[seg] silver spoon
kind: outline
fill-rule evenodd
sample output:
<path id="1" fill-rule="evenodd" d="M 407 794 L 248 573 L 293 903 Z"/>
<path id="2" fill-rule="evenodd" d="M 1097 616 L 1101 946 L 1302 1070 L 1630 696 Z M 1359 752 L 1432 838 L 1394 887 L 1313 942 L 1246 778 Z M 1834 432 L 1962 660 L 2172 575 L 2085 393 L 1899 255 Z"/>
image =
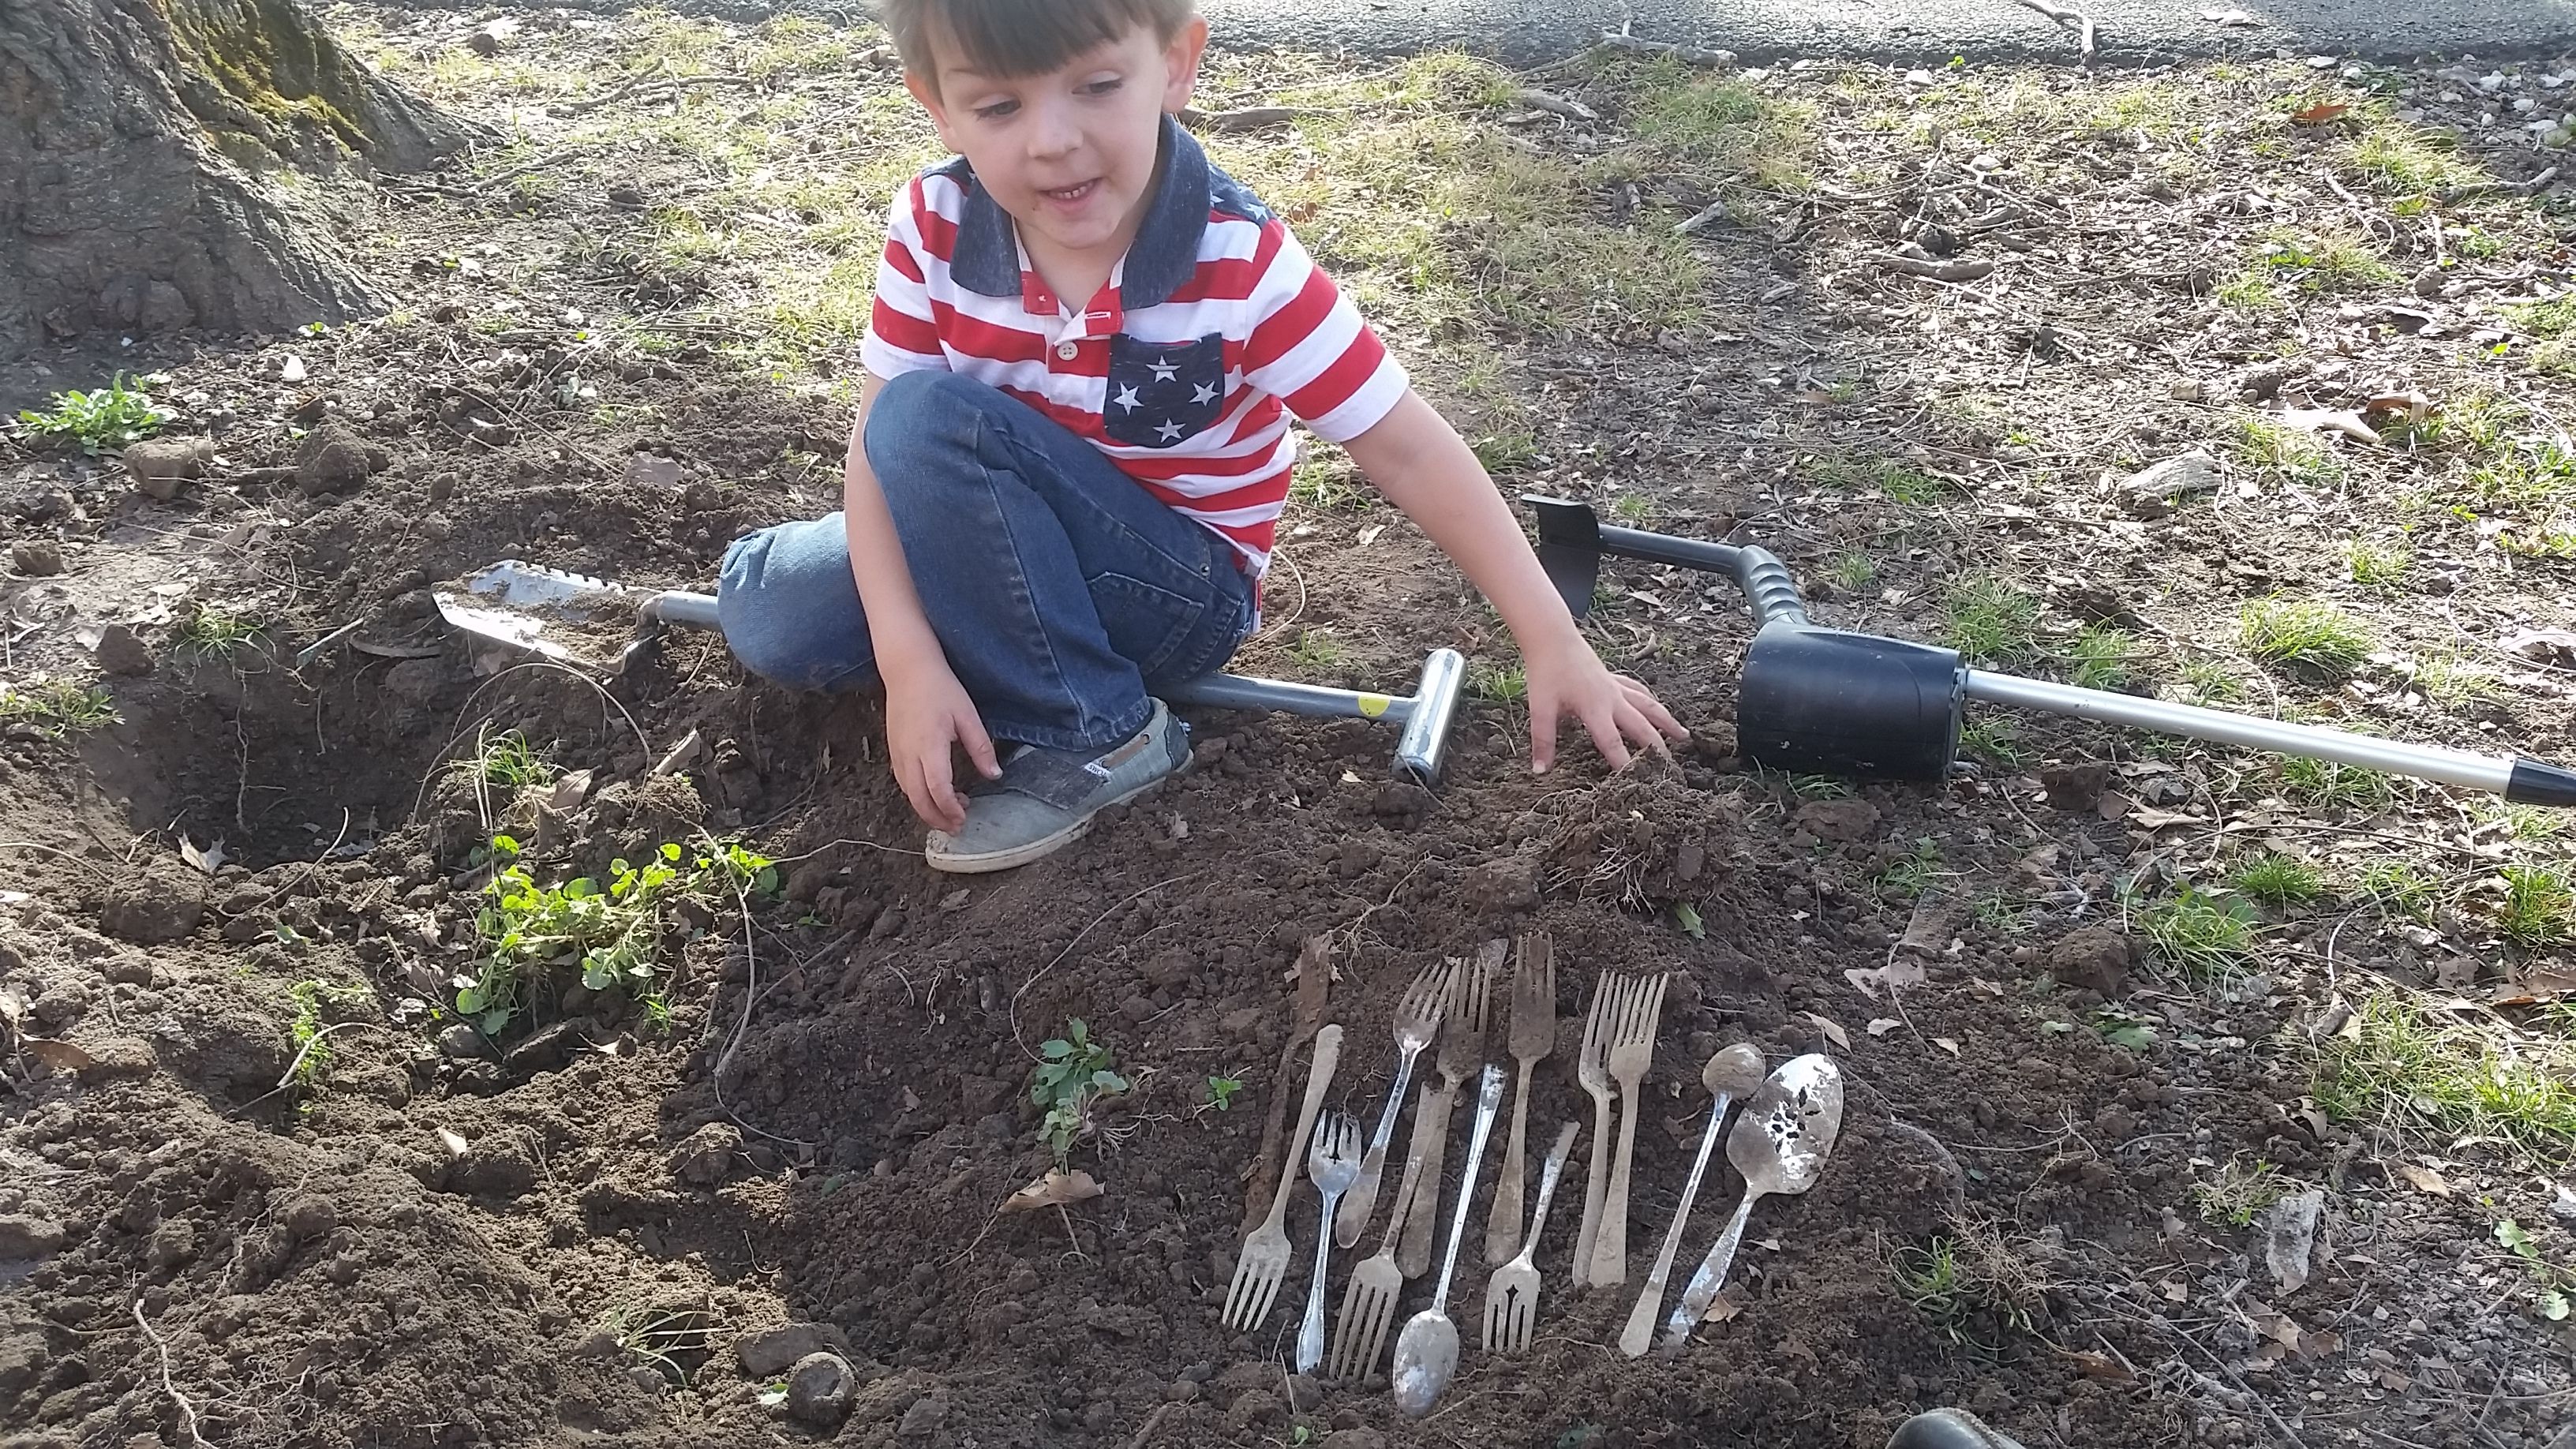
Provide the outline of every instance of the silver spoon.
<path id="1" fill-rule="evenodd" d="M 1461 1346 L 1457 1328 L 1446 1312 L 1446 1301 L 1475 1190 L 1481 1160 L 1508 1080 L 1502 1066 L 1486 1065 L 1481 1075 L 1477 1108 L 1455 1213 L 1432 1304 L 1409 1319 L 1399 1335 L 1392 1362 L 1391 1387 L 1398 1408 L 1410 1418 L 1426 1414 L 1452 1381 Z"/>
<path id="2" fill-rule="evenodd" d="M 1685 1225 L 1730 1104 L 1737 1097 L 1756 1091 L 1763 1081 L 1763 1060 L 1758 1048 L 1740 1042 L 1713 1054 L 1703 1069 L 1703 1085 L 1713 1096 L 1711 1115 L 1660 1250 L 1618 1343 L 1622 1353 L 1631 1358 L 1643 1356 L 1651 1345 L 1654 1324 Z"/>
<path id="3" fill-rule="evenodd" d="M 1757 1091 L 1728 1137 L 1728 1158 L 1746 1180 L 1746 1192 L 1734 1216 L 1699 1268 L 1667 1322 L 1660 1349 L 1668 1355 L 1680 1351 L 1715 1299 L 1733 1262 L 1754 1204 L 1765 1195 L 1805 1193 L 1820 1176 L 1837 1138 L 1843 1105 L 1842 1078 L 1835 1064 L 1820 1054 L 1806 1054 L 1784 1063 Z"/>

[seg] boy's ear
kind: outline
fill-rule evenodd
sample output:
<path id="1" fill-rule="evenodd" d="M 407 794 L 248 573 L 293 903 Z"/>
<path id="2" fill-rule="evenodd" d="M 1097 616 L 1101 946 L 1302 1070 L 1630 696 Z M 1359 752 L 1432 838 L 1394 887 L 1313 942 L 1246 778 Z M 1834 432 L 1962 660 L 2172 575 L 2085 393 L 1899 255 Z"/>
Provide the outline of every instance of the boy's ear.
<path id="1" fill-rule="evenodd" d="M 1167 75 L 1162 109 L 1168 113 L 1179 112 L 1190 104 L 1210 31 L 1204 16 L 1192 14 L 1167 44 L 1164 55 Z"/>
<path id="2" fill-rule="evenodd" d="M 952 152 L 963 153 L 951 137 L 945 109 L 932 79 L 910 66 L 904 69 L 904 83 L 907 89 L 930 116 L 939 139 Z"/>

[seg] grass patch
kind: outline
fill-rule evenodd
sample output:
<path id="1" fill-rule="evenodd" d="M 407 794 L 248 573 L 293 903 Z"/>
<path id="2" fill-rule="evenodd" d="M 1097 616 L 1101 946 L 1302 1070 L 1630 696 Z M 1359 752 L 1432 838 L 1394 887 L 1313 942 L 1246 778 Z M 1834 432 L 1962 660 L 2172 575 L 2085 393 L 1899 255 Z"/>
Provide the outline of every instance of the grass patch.
<path id="1" fill-rule="evenodd" d="M 2430 921 L 2436 900 L 2434 883 L 2414 866 L 2403 861 L 2384 861 L 2371 862 L 2361 873 L 2356 887 L 2360 898 L 2389 916 L 2421 923 Z"/>
<path id="2" fill-rule="evenodd" d="M 2234 1159 L 2221 1168 L 2215 1179 L 2194 1184 L 2191 1195 L 2203 1221 L 2239 1228 L 2249 1226 L 2257 1216 L 2281 1198 L 2286 1192 L 2273 1163 L 2258 1158 L 2250 1167 Z"/>
<path id="3" fill-rule="evenodd" d="M 2326 894 L 2326 881 L 2313 865 L 2296 858 L 2276 853 L 2267 853 L 2239 864 L 2228 880 L 2236 891 L 2277 908 L 2309 904 Z"/>
<path id="4" fill-rule="evenodd" d="M 213 605 L 201 605 L 180 626 L 174 651 L 181 657 L 206 662 L 230 661 L 243 650 L 262 645 L 266 635 L 266 626 L 238 613 Z"/>
<path id="5" fill-rule="evenodd" d="M 2071 682 L 2080 687 L 2108 690 L 2120 688 L 2130 680 L 2132 665 L 2138 653 L 2135 635 L 2105 623 L 2085 626 L 2078 634 L 2065 655 L 2071 669 Z"/>
<path id="6" fill-rule="evenodd" d="M 476 755 L 453 763 L 450 768 L 478 779 L 481 783 L 514 797 L 521 791 L 551 783 L 559 773 L 555 766 L 538 754 L 522 732 L 515 729 L 479 739 Z"/>
<path id="7" fill-rule="evenodd" d="M 1289 656 L 1303 669 L 1311 673 L 1323 673 L 1338 669 L 1346 660 L 1346 650 L 1328 629 L 1301 628 L 1288 647 Z"/>
<path id="8" fill-rule="evenodd" d="M 1959 748 L 2008 768 L 2015 768 L 2022 764 L 2027 756 L 2022 746 L 2017 726 L 2008 718 L 1990 717 L 1967 722 L 1961 727 Z"/>
<path id="9" fill-rule="evenodd" d="M 2411 1125 L 2444 1136 L 2502 1137 L 2555 1161 L 2576 1144 L 2576 1041 L 2557 1033 L 2516 1032 L 2485 1016 L 2431 1009 L 2406 996 L 2385 992 L 2365 998 L 2357 1008 L 2354 1030 L 2319 1044 L 2312 1092 L 2324 1112 L 2340 1122 L 2377 1120 L 2399 1127 Z"/>
<path id="10" fill-rule="evenodd" d="M 2192 702 L 2208 705 L 2223 705 L 2238 700 L 2244 692 L 2244 681 L 2231 664 L 2224 660 L 2208 658 L 2190 658 L 2180 664 L 2180 671 Z"/>
<path id="11" fill-rule="evenodd" d="M 1856 593 L 1874 583 L 1877 578 L 1876 565 L 1866 554 L 1849 553 L 1838 556 L 1831 566 L 1830 577 L 1839 588 L 1848 593 Z"/>
<path id="12" fill-rule="evenodd" d="M 2411 554 L 2402 547 L 2376 545 L 2360 538 L 2346 541 L 2343 549 L 2349 578 L 2357 585 L 2378 589 L 2393 589 L 2401 584 L 2411 563 Z"/>
<path id="13" fill-rule="evenodd" d="M 107 388 L 90 391 L 73 390 L 52 394 L 46 411 L 22 410 L 17 417 L 32 438 L 44 443 L 77 445 L 86 456 L 115 451 L 159 433 L 178 413 L 155 402 L 147 391 L 127 374 L 119 372 Z"/>
<path id="14" fill-rule="evenodd" d="M 1980 574 L 1961 581 L 1952 589 L 1946 602 L 1947 642 L 1974 663 L 2007 664 L 2024 660 L 2036 652 L 2036 628 L 2041 608 L 2036 598 L 2003 580 Z"/>
<path id="15" fill-rule="evenodd" d="M 2042 1308 L 2048 1283 L 2031 1261 L 2011 1246 L 1992 1222 L 1963 1217 L 1952 1220 L 1953 1235 L 1930 1237 L 1924 1244 L 1902 1244 L 1889 1255 L 1888 1269 L 1897 1294 L 1955 1344 L 1985 1353 L 1999 1353 L 2010 1335 L 2035 1333 L 2034 1317 Z"/>
<path id="16" fill-rule="evenodd" d="M 2240 418 L 2232 442 L 2232 450 L 2241 462 L 2303 484 L 2325 484 L 2341 479 L 2345 470 L 2342 463 L 2317 436 L 2259 417 Z"/>
<path id="17" fill-rule="evenodd" d="M 2497 455 L 2471 469 L 2469 481 L 2472 493 L 2480 502 L 2526 508 L 2546 508 L 2576 501 L 2576 457 L 2554 440 L 2536 440 L 2497 449 Z"/>
<path id="18" fill-rule="evenodd" d="M 288 1082 L 298 1095 L 297 1112 L 307 1112 L 325 1087 L 333 1055 L 326 1015 L 331 1007 L 362 1001 L 366 993 L 357 989 L 336 987 L 315 978 L 298 981 L 288 991 L 294 1010 L 288 1026 L 290 1042 L 296 1051 Z"/>
<path id="19" fill-rule="evenodd" d="M 2497 906 L 2497 925 L 2506 938 L 2526 950 L 2552 949 L 2576 941 L 2576 890 L 2572 890 L 2567 876 L 2552 868 L 2530 865 L 2508 866 L 2500 873 L 2504 889 Z"/>
<path id="20" fill-rule="evenodd" d="M 2398 282 L 2401 276 L 2370 244 L 2355 235 L 2339 232 L 2306 233 L 2284 228 L 2271 232 L 2247 270 L 2254 273 L 2267 273 L 2270 280 L 2311 296 L 2349 293 Z"/>
<path id="21" fill-rule="evenodd" d="M 1515 705 L 1526 701 L 1528 685 L 1523 667 L 1480 663 L 1469 668 L 1466 682 L 1470 696 L 1489 703 Z"/>
<path id="22" fill-rule="evenodd" d="M 2460 159 L 2455 141 L 2447 135 L 2389 119 L 2377 119 L 2352 145 L 2343 158 L 2343 170 L 2365 183 L 2390 194 L 2413 195 L 2453 190 L 2493 179 L 2484 167 Z"/>
<path id="23" fill-rule="evenodd" d="M 0 722 L 29 724 L 52 738 L 81 734 L 116 723 L 121 717 L 107 693 L 97 686 L 57 680 L 0 689 Z"/>
<path id="24" fill-rule="evenodd" d="M 2300 756 L 2283 757 L 2280 774 L 2285 793 L 2305 804 L 2354 808 L 2377 807 L 2395 798 L 2395 778 L 2384 772 L 2340 762 Z"/>
<path id="25" fill-rule="evenodd" d="M 1743 79 L 1707 76 L 1675 61 L 1656 61 L 1616 74 L 1630 100 L 1629 121 L 1640 143 L 1658 160 L 1675 165 L 1702 182 L 1735 182 L 1770 192 L 1801 193 L 1811 185 L 1806 163 L 1814 148 L 1815 108 L 1807 103 L 1773 98 Z"/>
<path id="26" fill-rule="evenodd" d="M 1877 884 L 1882 891 L 1902 900 L 1913 901 L 1924 895 L 1944 873 L 1942 869 L 1943 857 L 1937 841 L 1928 836 L 1917 839 L 1910 852 L 1877 877 Z"/>
<path id="27" fill-rule="evenodd" d="M 2251 956 L 2255 918 L 2243 901 L 2186 888 L 2174 896 L 2152 904 L 2142 916 L 2142 927 L 2150 942 L 2168 963 L 2193 980 L 2210 980 L 2224 977 L 2247 963 Z"/>
<path id="28" fill-rule="evenodd" d="M 2329 677 L 2348 676 L 2378 648 L 2378 641 L 2361 623 L 2334 606 L 2322 602 L 2285 600 L 2275 597 L 2249 602 L 2240 613 L 2240 639 L 2245 650 L 2259 661 L 2302 667 Z"/>

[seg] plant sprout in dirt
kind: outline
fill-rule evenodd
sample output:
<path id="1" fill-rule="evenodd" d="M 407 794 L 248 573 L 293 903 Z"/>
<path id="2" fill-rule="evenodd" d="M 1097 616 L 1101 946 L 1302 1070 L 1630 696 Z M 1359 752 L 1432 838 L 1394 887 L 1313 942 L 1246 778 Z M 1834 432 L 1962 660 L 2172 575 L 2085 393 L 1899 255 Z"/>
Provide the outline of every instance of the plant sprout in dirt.
<path id="1" fill-rule="evenodd" d="M 1994 1222 L 1961 1216 L 1951 1220 L 1952 1234 L 1932 1236 L 1920 1244 L 1902 1243 L 1888 1254 L 1888 1271 L 1899 1296 L 1955 1344 L 1985 1354 L 2001 1353 L 2009 1337 L 2036 1333 L 2035 1314 L 2043 1307 L 2047 1281 L 2005 1238 Z"/>
<path id="2" fill-rule="evenodd" d="M 2175 895 L 2149 905 L 2141 917 L 2141 928 L 2161 956 L 2188 978 L 2214 981 L 2244 966 L 2252 955 L 2254 916 L 2242 900 L 2229 896 L 2216 896 L 2187 886 Z"/>
<path id="3" fill-rule="evenodd" d="M 91 455 L 116 451 L 158 433 L 178 413 L 155 402 L 147 391 L 124 373 L 118 373 L 107 388 L 88 391 L 73 390 L 52 395 L 48 411 L 21 410 L 19 420 L 38 440 L 77 445 L 83 453 Z"/>
<path id="4" fill-rule="evenodd" d="M 180 626 L 175 650 L 180 657 L 202 662 L 233 663 L 240 652 L 261 645 L 267 636 L 266 626 L 244 614 L 219 605 L 205 604 L 198 606 Z"/>
<path id="5" fill-rule="evenodd" d="M 2249 1165 L 2239 1160 L 2231 1160 L 2211 1179 L 2194 1184 L 2192 1197 L 2204 1221 L 2240 1228 L 2246 1226 L 2281 1197 L 2286 1190 L 2274 1164 L 2258 1158 Z"/>
<path id="6" fill-rule="evenodd" d="M 2546 1160 L 2561 1160 L 2576 1147 L 2576 1035 L 2564 1030 L 2519 1031 L 2497 1018 L 2451 1011 L 2392 989 L 2363 997 L 2343 1032 L 2317 1044 L 2312 1092 L 2322 1109 L 2338 1122 L 2376 1122 L 2438 1142 L 2471 1136 L 2502 1138 Z"/>
<path id="7" fill-rule="evenodd" d="M 297 981 L 289 992 L 294 1009 L 288 1032 L 290 1045 L 296 1048 L 288 1079 L 298 1095 L 297 1112 L 308 1112 L 325 1086 L 334 1054 L 325 1015 L 328 1008 L 365 999 L 363 990 L 337 987 L 316 978 Z"/>
<path id="8" fill-rule="evenodd" d="M 63 680 L 55 680 L 15 686 L 0 686 L 0 723 L 23 723 L 52 738 L 86 733 L 118 722 L 121 717 L 109 694 L 95 685 Z"/>
<path id="9" fill-rule="evenodd" d="M 549 886 L 538 881 L 523 858 L 519 841 L 505 835 L 492 839 L 492 859 L 499 867 L 476 921 L 485 948 L 476 974 L 460 980 L 453 1006 L 489 1037 L 503 1031 L 525 1008 L 524 989 L 545 982 L 555 968 L 578 969 L 580 985 L 593 992 L 619 990 L 648 1004 L 657 1000 L 672 942 L 666 908 L 684 899 L 731 908 L 743 892 L 774 893 L 777 868 L 739 845 L 719 844 L 700 854 L 668 842 L 639 866 L 620 858 L 611 863 L 605 883 L 586 875 Z"/>
<path id="10" fill-rule="evenodd" d="M 2270 598 L 2247 603 L 2240 616 L 2240 639 L 2249 654 L 2261 661 L 2305 667 L 2330 678 L 2350 674 L 2379 647 L 2376 638 L 2355 619 L 2328 603 Z"/>
<path id="11" fill-rule="evenodd" d="M 2309 904 L 2325 894 L 2326 884 L 2322 874 L 2308 862 L 2276 852 L 2268 852 L 2241 862 L 2230 875 L 2229 883 L 2240 893 L 2277 908 Z"/>
<path id="12" fill-rule="evenodd" d="M 1092 1107 L 1101 1097 L 1125 1093 L 1130 1081 L 1113 1070 L 1116 1064 L 1109 1047 L 1091 1038 L 1085 1021 L 1070 1018 L 1064 1037 L 1049 1039 L 1040 1045 L 1041 1061 L 1031 1074 L 1031 1100 L 1045 1110 L 1038 1131 L 1060 1169 L 1067 1165 L 1074 1143 L 1093 1129 Z M 1210 1093 L 1220 1106 L 1232 1096 L 1230 1089 L 1219 1096 L 1215 1078 L 1210 1079 Z"/>

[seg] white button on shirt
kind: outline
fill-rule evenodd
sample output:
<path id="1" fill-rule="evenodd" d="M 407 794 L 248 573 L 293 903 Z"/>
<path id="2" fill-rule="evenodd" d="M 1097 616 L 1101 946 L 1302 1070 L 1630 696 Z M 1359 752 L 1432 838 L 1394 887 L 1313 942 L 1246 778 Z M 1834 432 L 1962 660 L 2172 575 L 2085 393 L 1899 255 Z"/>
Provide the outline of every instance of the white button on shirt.
<path id="1" fill-rule="evenodd" d="M 1069 361 L 1075 359 L 1079 352 L 1078 344 L 1072 340 L 1066 340 L 1059 343 L 1055 350 L 1058 357 Z"/>

